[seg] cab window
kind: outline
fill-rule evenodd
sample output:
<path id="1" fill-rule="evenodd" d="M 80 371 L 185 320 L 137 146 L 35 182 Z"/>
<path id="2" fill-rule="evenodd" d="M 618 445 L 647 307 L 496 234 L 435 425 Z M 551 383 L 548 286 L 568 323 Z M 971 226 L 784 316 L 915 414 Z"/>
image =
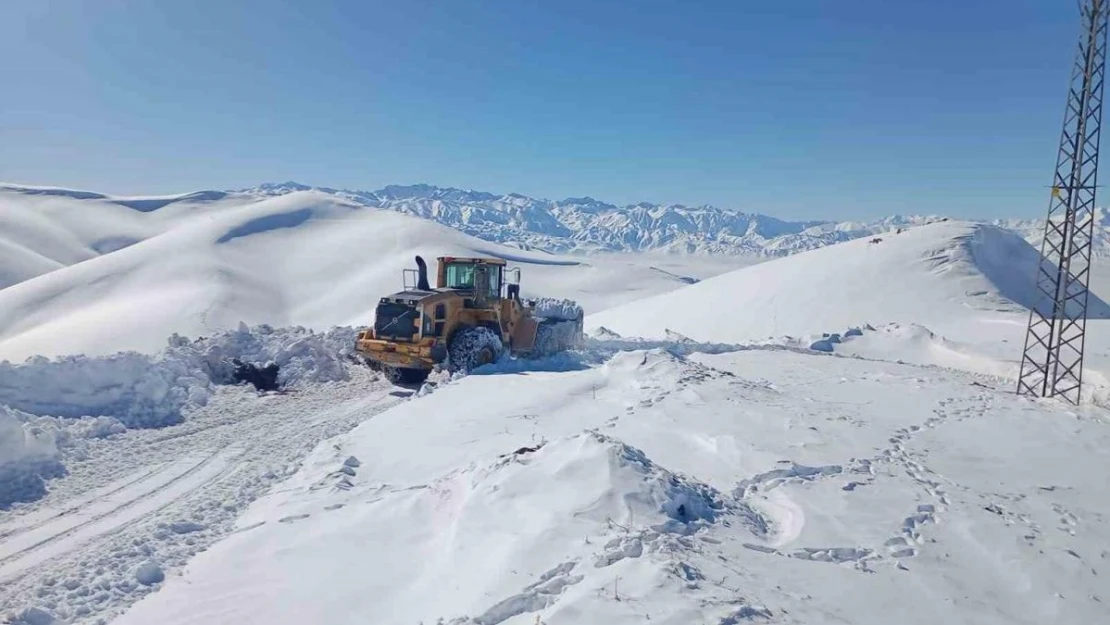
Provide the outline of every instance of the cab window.
<path id="1" fill-rule="evenodd" d="M 474 289 L 474 274 L 475 266 L 470 264 L 453 264 L 447 264 L 446 271 L 446 287 L 457 289 Z"/>
<path id="2" fill-rule="evenodd" d="M 446 288 L 473 290 L 480 284 L 486 286 L 488 297 L 498 298 L 501 288 L 501 268 L 497 265 L 452 263 L 446 266 Z"/>
<path id="3" fill-rule="evenodd" d="M 489 278 L 487 282 L 488 286 L 489 296 L 492 298 L 498 298 L 501 290 L 501 274 L 500 267 L 492 265 L 486 266 Z"/>

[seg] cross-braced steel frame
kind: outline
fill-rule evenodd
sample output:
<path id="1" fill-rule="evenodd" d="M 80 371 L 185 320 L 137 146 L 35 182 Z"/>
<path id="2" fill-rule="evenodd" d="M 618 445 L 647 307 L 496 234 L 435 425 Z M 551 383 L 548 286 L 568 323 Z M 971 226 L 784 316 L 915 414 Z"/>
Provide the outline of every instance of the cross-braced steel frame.
<path id="1" fill-rule="evenodd" d="M 1105 72 L 1109 0 L 1086 0 L 1081 8 L 1082 27 L 1068 94 L 1067 104 L 1038 270 L 1036 275 L 1037 301 L 1030 313 L 1018 385 L 1018 394 L 1042 397 L 1059 397 L 1077 405 L 1080 399 L 1095 207 L 1095 198 Z"/>

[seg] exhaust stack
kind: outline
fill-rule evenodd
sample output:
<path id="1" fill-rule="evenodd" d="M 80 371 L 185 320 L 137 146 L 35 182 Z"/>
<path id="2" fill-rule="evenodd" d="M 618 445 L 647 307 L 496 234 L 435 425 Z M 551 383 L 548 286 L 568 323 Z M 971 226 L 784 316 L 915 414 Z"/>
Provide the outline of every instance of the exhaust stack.
<path id="1" fill-rule="evenodd" d="M 426 263 L 418 254 L 415 258 L 418 269 L 418 275 L 417 290 L 430 291 L 431 289 L 428 280 Z"/>

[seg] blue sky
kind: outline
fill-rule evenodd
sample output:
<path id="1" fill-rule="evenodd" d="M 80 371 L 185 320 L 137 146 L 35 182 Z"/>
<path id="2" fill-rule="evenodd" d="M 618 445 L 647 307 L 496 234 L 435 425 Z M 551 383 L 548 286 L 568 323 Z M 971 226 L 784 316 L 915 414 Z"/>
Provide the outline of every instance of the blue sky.
<path id="1" fill-rule="evenodd" d="M 513 2 L 345 2 L 13 0 L 5 4 L 0 31 L 0 180 L 134 194 L 237 187 L 289 179 L 324 186 L 364 188 L 421 182 L 553 198 L 587 195 L 617 203 L 648 201 L 714 205 L 793 218 L 865 218 L 894 213 L 932 213 L 984 217 L 1035 217 L 1045 210 L 1079 17 L 1073 2 L 1053 0 L 830 0 L 698 2 L 609 1 Z"/>

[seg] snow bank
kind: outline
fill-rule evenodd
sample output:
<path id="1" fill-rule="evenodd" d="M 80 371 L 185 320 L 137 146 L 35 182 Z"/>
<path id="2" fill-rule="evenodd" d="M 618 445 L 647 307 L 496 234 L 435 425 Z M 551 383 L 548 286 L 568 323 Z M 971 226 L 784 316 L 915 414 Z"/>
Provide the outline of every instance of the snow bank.
<path id="1" fill-rule="evenodd" d="M 297 327 L 277 329 L 264 325 L 253 328 L 241 325 L 238 329 L 195 340 L 173 335 L 166 349 L 154 356 L 128 352 L 102 357 L 75 356 L 52 359 L 34 357 L 22 364 L 0 362 L 0 404 L 33 414 L 67 418 L 94 417 L 113 417 L 127 427 L 162 427 L 180 422 L 186 407 L 204 405 L 213 392 L 213 384 L 234 384 L 232 358 L 254 363 L 274 362 L 280 366 L 279 382 L 285 386 L 347 379 L 345 360 L 352 350 L 356 331 L 352 328 L 337 328 L 323 334 Z M 86 424 L 93 429 L 113 428 L 112 423 L 101 421 Z"/>
<path id="2" fill-rule="evenodd" d="M 306 383 L 320 383 L 347 379 L 346 364 L 353 355 L 357 329 L 349 327 L 337 327 L 321 334 L 302 327 L 276 328 L 263 324 L 251 328 L 242 323 L 237 330 L 218 333 L 212 337 L 192 341 L 176 335 L 170 338 L 171 347 L 163 353 L 163 357 L 190 362 L 204 370 L 211 381 L 218 384 L 233 384 L 231 359 L 260 364 L 272 362 L 280 367 L 278 382 L 285 387 Z"/>
<path id="3" fill-rule="evenodd" d="M 345 364 L 353 348 L 356 332 L 353 328 L 335 328 L 324 334 L 298 327 L 276 329 L 265 325 L 252 328 L 242 325 L 237 329 L 194 341 L 174 334 L 167 348 L 155 356 L 126 352 L 103 357 L 73 356 L 51 359 L 39 356 L 20 364 L 0 361 L 0 507 L 37 499 L 45 493 L 44 479 L 65 473 L 58 451 L 66 457 L 81 457 L 86 440 L 107 437 L 130 428 L 158 428 L 180 423 L 187 408 L 205 406 L 218 384 L 234 384 L 232 358 L 251 363 L 275 363 L 280 366 L 278 380 L 283 386 L 344 380 L 348 377 Z"/>
<path id="4" fill-rule="evenodd" d="M 135 353 L 122 353 L 111 356 L 95 358 L 76 356 L 53 359 L 38 357 L 30 359 L 23 364 L 0 363 L 0 405 L 7 405 L 32 414 L 76 418 L 84 416 L 114 416 L 129 427 L 157 427 L 180 422 L 182 407 L 191 402 L 202 403 L 208 395 L 199 391 L 208 385 L 208 377 L 183 359 L 151 357 Z"/>
<path id="5" fill-rule="evenodd" d="M 0 509 L 16 502 L 31 501 L 40 497 L 46 492 L 44 479 L 63 474 L 64 470 L 58 459 L 58 449 L 54 438 L 49 432 L 24 423 L 13 410 L 0 405 Z"/>

